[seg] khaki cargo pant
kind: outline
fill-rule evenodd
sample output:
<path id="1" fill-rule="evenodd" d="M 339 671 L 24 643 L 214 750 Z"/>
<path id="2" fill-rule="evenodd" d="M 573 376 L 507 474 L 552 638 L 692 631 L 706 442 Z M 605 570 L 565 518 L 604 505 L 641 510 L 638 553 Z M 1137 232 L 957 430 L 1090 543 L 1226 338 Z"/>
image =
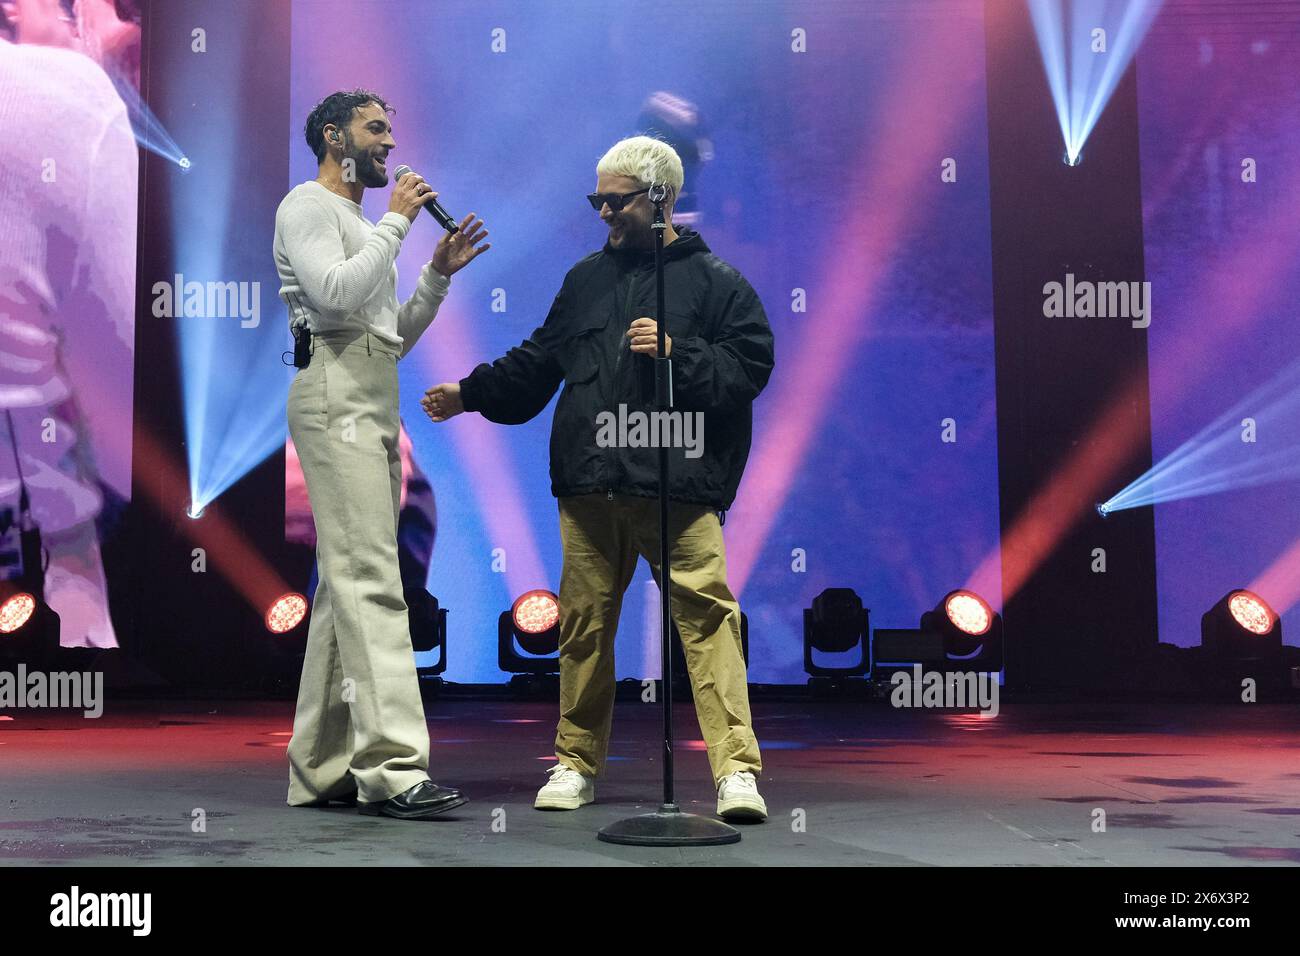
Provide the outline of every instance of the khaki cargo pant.
<path id="1" fill-rule="evenodd" d="M 292 735 L 288 750 L 290 773 L 288 801 L 291 806 L 356 793 L 363 802 L 383 801 L 427 779 L 429 739 L 418 683 L 399 568 L 396 533 L 401 487 L 399 435 L 397 351 L 366 332 L 314 336 L 311 363 L 295 375 L 288 398 L 288 425 L 301 462 L 317 532 L 318 588 L 315 595 Z"/>
<path id="2" fill-rule="evenodd" d="M 559 498 L 560 528 L 564 554 L 559 597 L 561 611 L 560 660 L 561 713 L 556 736 L 556 757 L 562 764 L 592 777 L 602 772 L 606 760 L 615 693 L 614 640 L 624 593 L 633 576 L 639 556 L 647 558 L 657 581 L 660 560 L 658 499 L 594 494 Z M 761 758 L 751 722 L 746 672 L 740 640 L 740 609 L 727 584 L 724 545 L 719 519 L 709 507 L 672 503 L 670 518 L 673 616 L 681 636 L 701 730 L 715 782 L 738 770 L 761 773 Z"/>

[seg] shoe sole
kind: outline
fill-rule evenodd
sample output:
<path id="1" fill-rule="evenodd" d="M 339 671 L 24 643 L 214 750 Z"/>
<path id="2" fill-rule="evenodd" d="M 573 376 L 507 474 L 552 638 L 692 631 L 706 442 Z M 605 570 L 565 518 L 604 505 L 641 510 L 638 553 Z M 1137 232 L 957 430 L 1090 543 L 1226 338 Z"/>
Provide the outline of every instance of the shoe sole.
<path id="1" fill-rule="evenodd" d="M 387 817 L 400 820 L 419 820 L 431 818 L 462 806 L 469 802 L 467 798 L 462 797 L 457 800 L 441 805 L 436 808 L 428 808 L 409 811 L 394 812 L 383 810 L 383 803 L 363 803 L 358 806 L 359 815 L 378 817 Z"/>
<path id="2" fill-rule="evenodd" d="M 725 807 L 720 800 L 717 807 L 717 813 L 725 820 L 745 822 L 763 822 L 768 818 L 765 804 L 753 801 L 732 799 Z"/>
<path id="3" fill-rule="evenodd" d="M 534 808 L 538 810 L 575 810 L 594 801 L 594 794 L 580 795 L 574 798 L 568 798 L 550 797 L 544 798 L 540 796 L 535 800 Z"/>

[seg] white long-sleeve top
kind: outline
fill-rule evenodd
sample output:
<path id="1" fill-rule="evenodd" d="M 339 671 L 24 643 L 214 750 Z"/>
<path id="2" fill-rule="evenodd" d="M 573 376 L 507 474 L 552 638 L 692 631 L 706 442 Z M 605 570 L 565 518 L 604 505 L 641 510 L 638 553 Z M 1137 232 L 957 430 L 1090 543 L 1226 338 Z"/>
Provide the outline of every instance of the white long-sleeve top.
<path id="1" fill-rule="evenodd" d="M 432 322 L 451 282 L 426 263 L 413 296 L 399 306 L 396 293 L 397 273 L 395 258 L 412 223 L 404 215 L 388 211 L 375 225 L 365 218 L 360 205 L 336 194 L 313 180 L 294 187 L 277 208 L 273 253 L 281 282 L 280 295 L 288 307 L 291 327 L 302 322 L 314 333 L 363 329 L 398 348 L 401 355 L 407 354 Z"/>

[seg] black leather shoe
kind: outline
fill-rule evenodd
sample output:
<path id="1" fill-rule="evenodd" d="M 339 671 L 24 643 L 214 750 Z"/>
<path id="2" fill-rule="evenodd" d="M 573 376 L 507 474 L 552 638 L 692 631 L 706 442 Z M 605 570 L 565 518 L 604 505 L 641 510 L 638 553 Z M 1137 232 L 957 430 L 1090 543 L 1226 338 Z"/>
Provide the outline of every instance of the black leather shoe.
<path id="1" fill-rule="evenodd" d="M 381 802 L 361 803 L 358 809 L 360 814 L 371 816 L 386 816 L 407 820 L 420 820 L 429 818 L 464 805 L 468 800 L 460 791 L 436 785 L 429 780 L 425 780 L 404 792 Z"/>

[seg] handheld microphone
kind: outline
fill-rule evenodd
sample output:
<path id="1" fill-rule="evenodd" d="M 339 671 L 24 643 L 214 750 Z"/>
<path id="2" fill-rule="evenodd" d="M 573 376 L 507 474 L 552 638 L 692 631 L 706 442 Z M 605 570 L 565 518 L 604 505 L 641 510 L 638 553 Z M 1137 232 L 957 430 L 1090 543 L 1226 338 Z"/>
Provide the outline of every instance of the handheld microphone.
<path id="1" fill-rule="evenodd" d="M 436 199 L 428 203 L 424 207 L 438 222 L 447 232 L 453 234 L 459 231 L 459 226 L 440 204 Z M 413 171 L 406 165 L 399 165 L 394 172 L 395 182 Z"/>

